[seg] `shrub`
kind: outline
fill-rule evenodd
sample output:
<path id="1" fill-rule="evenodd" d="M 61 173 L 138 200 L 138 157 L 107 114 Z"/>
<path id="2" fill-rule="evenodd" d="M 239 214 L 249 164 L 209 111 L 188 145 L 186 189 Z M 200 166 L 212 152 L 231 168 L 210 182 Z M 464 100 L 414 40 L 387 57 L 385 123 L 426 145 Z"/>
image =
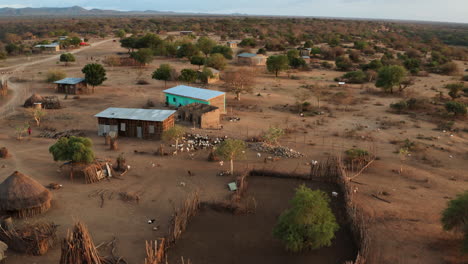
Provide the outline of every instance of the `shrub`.
<path id="1" fill-rule="evenodd" d="M 459 92 L 463 91 L 464 85 L 463 83 L 451 83 L 446 85 L 445 88 L 449 90 L 449 96 L 453 99 L 455 99 L 459 97 Z"/>
<path id="2" fill-rule="evenodd" d="M 444 64 L 439 67 L 439 70 L 441 74 L 450 75 L 455 75 L 459 73 L 459 69 L 458 65 L 454 62 L 449 62 Z"/>
<path id="3" fill-rule="evenodd" d="M 330 246 L 336 232 L 339 228 L 334 215 L 329 205 L 330 200 L 325 192 L 318 190 L 313 191 L 302 184 L 296 191 L 294 198 L 290 201 L 291 207 L 281 214 L 273 231 L 273 235 L 282 241 L 288 251 L 297 252 L 309 249 L 317 249 L 326 246 Z"/>
<path id="4" fill-rule="evenodd" d="M 390 108 L 394 109 L 395 110 L 399 113 L 400 113 L 407 109 L 408 107 L 408 105 L 406 101 L 405 100 L 401 100 L 403 101 L 400 101 L 396 103 L 390 104 Z"/>
<path id="5" fill-rule="evenodd" d="M 464 240 L 462 248 L 462 252 L 468 253 L 468 200 L 468 191 L 466 191 L 458 196 L 454 199 L 448 202 L 447 208 L 443 211 L 441 220 L 444 230 L 451 231 L 459 231 L 464 233 Z"/>
<path id="6" fill-rule="evenodd" d="M 49 70 L 46 75 L 46 82 L 52 83 L 53 82 L 66 78 L 66 73 L 60 70 Z"/>
<path id="7" fill-rule="evenodd" d="M 450 113 L 452 113 L 456 116 L 461 115 L 466 115 L 467 113 L 467 107 L 464 103 L 460 102 L 450 101 L 452 102 L 447 102 L 445 105 L 446 110 Z"/>
<path id="8" fill-rule="evenodd" d="M 462 78 L 462 81 L 467 81 L 468 83 L 468 75 L 464 75 Z"/>
<path id="9" fill-rule="evenodd" d="M 353 148 L 345 151 L 346 156 L 351 159 L 363 158 L 364 157 L 369 155 L 369 152 L 365 150 L 357 148 Z"/>
<path id="10" fill-rule="evenodd" d="M 365 73 L 363 71 L 359 70 L 357 71 L 349 72 L 343 75 L 343 78 L 347 79 L 347 82 L 357 84 L 361 84 L 366 82 L 367 81 L 367 77 Z"/>
<path id="11" fill-rule="evenodd" d="M 342 71 L 346 71 L 352 68 L 352 63 L 350 59 L 346 57 L 342 56 L 339 57 L 337 57 L 335 61 L 336 67 L 337 69 Z"/>

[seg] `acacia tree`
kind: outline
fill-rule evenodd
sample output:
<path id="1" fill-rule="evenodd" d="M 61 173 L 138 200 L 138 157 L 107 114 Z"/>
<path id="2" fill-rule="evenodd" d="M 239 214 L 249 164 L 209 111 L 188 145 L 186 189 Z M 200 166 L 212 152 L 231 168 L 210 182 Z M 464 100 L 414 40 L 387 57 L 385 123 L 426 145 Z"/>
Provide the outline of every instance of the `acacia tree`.
<path id="1" fill-rule="evenodd" d="M 130 55 L 133 59 L 145 66 L 153 61 L 154 59 L 153 55 L 154 55 L 152 50 L 149 48 L 142 48 L 135 52 L 132 52 Z"/>
<path id="2" fill-rule="evenodd" d="M 276 127 L 270 127 L 266 133 L 263 138 L 264 138 L 265 142 L 266 142 L 270 144 L 277 144 L 279 139 L 285 134 L 284 130 L 280 128 Z"/>
<path id="3" fill-rule="evenodd" d="M 205 54 L 205 57 L 208 57 L 212 50 L 216 45 L 216 42 L 210 38 L 208 37 L 203 36 L 198 39 L 197 44 L 198 49 L 204 54 Z"/>
<path id="4" fill-rule="evenodd" d="M 462 248 L 463 252 L 468 253 L 468 200 L 468 191 L 463 192 L 465 193 L 460 194 L 454 199 L 448 202 L 447 208 L 443 211 L 441 220 L 444 230 L 451 231 L 458 231 L 464 233 L 464 239 Z"/>
<path id="5" fill-rule="evenodd" d="M 59 139 L 56 143 L 49 148 L 49 151 L 53 156 L 54 161 L 67 161 L 71 162 L 71 166 L 70 177 L 73 178 L 73 167 L 74 163 L 83 163 L 88 164 L 94 161 L 94 153 L 92 149 L 92 143 L 91 139 L 84 137 L 78 137 L 73 136 L 69 137 L 63 137 Z"/>
<path id="6" fill-rule="evenodd" d="M 230 71 L 225 73 L 223 78 L 226 84 L 232 92 L 236 94 L 236 100 L 240 101 L 240 97 L 241 93 L 248 93 L 252 92 L 255 81 L 256 76 L 254 70 L 249 68 L 244 67 L 236 71 Z"/>
<path id="7" fill-rule="evenodd" d="M 180 77 L 179 75 L 179 80 L 182 81 L 189 83 L 193 83 L 194 82 L 198 79 L 198 75 L 197 71 L 190 69 L 183 69 L 181 72 Z"/>
<path id="8" fill-rule="evenodd" d="M 164 82 L 164 87 L 166 90 L 167 85 L 167 81 L 171 79 L 172 75 L 172 67 L 168 64 L 161 64 L 159 68 L 153 72 L 152 77 L 154 79 L 159 80 L 163 80 Z"/>
<path id="9" fill-rule="evenodd" d="M 190 63 L 193 65 L 198 65 L 198 66 L 200 70 L 200 67 L 206 63 L 206 59 L 204 57 L 198 56 L 194 56 L 190 59 Z"/>
<path id="10" fill-rule="evenodd" d="M 288 69 L 289 61 L 287 56 L 283 55 L 276 55 L 268 57 L 266 64 L 267 64 L 267 70 L 270 72 L 275 73 L 275 76 L 278 77 L 278 75 L 280 72 L 285 70 Z"/>
<path id="11" fill-rule="evenodd" d="M 397 86 L 401 86 L 399 85 L 404 81 L 407 74 L 405 69 L 401 66 L 395 65 L 391 65 L 389 66 L 385 66 L 380 69 L 378 73 L 376 84 L 377 87 L 381 87 L 385 92 L 388 92 L 393 93 L 393 88 Z"/>
<path id="12" fill-rule="evenodd" d="M 35 121 L 37 126 L 39 127 L 41 123 L 42 118 L 46 115 L 46 112 L 42 109 L 30 109 L 28 111 L 30 115 Z"/>
<path id="13" fill-rule="evenodd" d="M 224 141 L 216 148 L 216 154 L 222 158 L 224 160 L 229 160 L 230 162 L 230 172 L 232 176 L 234 172 L 234 160 L 236 160 L 241 159 L 245 157 L 245 152 L 246 146 L 245 142 L 241 140 L 232 139 L 228 139 Z"/>
<path id="14" fill-rule="evenodd" d="M 325 192 L 318 190 L 314 191 L 308 188 L 304 184 L 296 189 L 295 197 L 290 201 L 291 207 L 281 214 L 273 231 L 273 235 L 282 241 L 288 251 L 299 252 L 304 250 L 315 249 L 326 246 L 330 246 L 336 232 L 339 228 L 334 215 L 329 205 L 329 198 Z"/>
<path id="15" fill-rule="evenodd" d="M 71 62 L 75 62 L 76 60 L 74 55 L 70 53 L 63 53 L 65 54 L 61 54 L 60 58 L 60 62 L 65 62 L 65 66 L 68 66 L 68 63 Z"/>
<path id="16" fill-rule="evenodd" d="M 214 68 L 218 70 L 224 70 L 227 64 L 226 58 L 221 54 L 217 53 L 214 54 L 211 54 L 209 58 L 207 60 L 206 64 L 210 67 Z"/>
<path id="17" fill-rule="evenodd" d="M 176 149 L 174 153 L 177 154 L 178 148 L 178 144 L 179 140 L 183 137 L 185 133 L 185 129 L 181 126 L 176 125 L 171 128 L 163 132 L 162 137 L 163 140 L 168 142 L 175 141 L 175 149 Z"/>
<path id="18" fill-rule="evenodd" d="M 93 94 L 95 86 L 99 86 L 100 85 L 106 80 L 107 80 L 106 75 L 106 71 L 102 65 L 93 63 L 94 64 L 87 64 L 82 70 L 82 71 L 85 75 L 85 82 L 93 86 Z"/>

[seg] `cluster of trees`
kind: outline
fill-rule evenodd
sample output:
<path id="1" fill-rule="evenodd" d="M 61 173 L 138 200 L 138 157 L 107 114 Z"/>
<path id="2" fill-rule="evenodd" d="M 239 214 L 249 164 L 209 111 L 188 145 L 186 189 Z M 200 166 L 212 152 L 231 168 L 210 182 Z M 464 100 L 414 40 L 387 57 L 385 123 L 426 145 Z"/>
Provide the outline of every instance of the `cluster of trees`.
<path id="1" fill-rule="evenodd" d="M 164 56 L 184 58 L 188 58 L 194 65 L 206 65 L 218 69 L 224 69 L 227 60 L 233 59 L 233 51 L 228 47 L 224 45 L 219 45 L 213 40 L 207 37 L 202 36 L 194 43 L 190 37 L 175 40 L 174 38 L 170 37 L 163 39 L 157 35 L 152 33 L 149 33 L 142 36 L 131 36 L 120 40 L 122 47 L 127 48 L 132 58 L 144 65 L 148 64 L 152 61 L 154 56 Z"/>
<path id="2" fill-rule="evenodd" d="M 152 74 L 152 79 L 160 80 L 165 82 L 165 89 L 167 86 L 167 81 L 175 81 L 177 80 L 189 83 L 193 83 L 197 81 L 201 81 L 203 83 L 208 83 L 209 78 L 212 78 L 214 74 L 209 68 L 205 67 L 201 71 L 197 71 L 192 69 L 183 69 L 179 72 L 173 68 L 168 64 L 161 64 L 158 69 L 155 70 Z"/>

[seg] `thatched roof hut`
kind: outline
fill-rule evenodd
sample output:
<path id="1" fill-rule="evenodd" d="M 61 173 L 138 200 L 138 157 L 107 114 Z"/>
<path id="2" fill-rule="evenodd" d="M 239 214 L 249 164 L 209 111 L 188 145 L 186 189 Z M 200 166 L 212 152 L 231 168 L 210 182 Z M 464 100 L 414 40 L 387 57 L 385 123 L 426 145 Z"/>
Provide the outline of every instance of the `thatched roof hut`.
<path id="1" fill-rule="evenodd" d="M 20 218 L 33 216 L 45 212 L 50 208 L 52 196 L 49 190 L 35 180 L 17 171 L 16 171 L 4 181 L 0 185 L 0 212 L 7 213 Z"/>
<path id="2" fill-rule="evenodd" d="M 25 107 L 30 107 L 34 106 L 35 103 L 42 103 L 44 101 L 44 97 L 41 96 L 35 93 L 25 101 L 24 106 Z"/>

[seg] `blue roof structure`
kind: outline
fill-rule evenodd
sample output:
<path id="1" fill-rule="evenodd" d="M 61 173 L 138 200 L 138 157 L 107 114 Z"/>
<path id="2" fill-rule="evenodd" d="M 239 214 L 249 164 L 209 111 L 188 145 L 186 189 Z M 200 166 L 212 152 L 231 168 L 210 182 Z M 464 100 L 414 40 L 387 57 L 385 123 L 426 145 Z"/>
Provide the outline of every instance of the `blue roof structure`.
<path id="1" fill-rule="evenodd" d="M 107 118 L 118 119 L 135 120 L 148 121 L 152 121 L 161 122 L 165 120 L 176 112 L 175 110 L 169 110 L 147 109 L 125 108 L 115 108 L 111 107 L 95 115 L 95 117 Z"/>
<path id="2" fill-rule="evenodd" d="M 72 85 L 80 83 L 86 80 L 84 79 L 86 78 L 67 78 L 54 82 L 56 84 L 67 84 Z"/>
<path id="3" fill-rule="evenodd" d="M 60 45 L 58 44 L 60 43 L 53 43 L 49 44 L 40 44 L 33 47 L 37 48 L 54 48 Z"/>
<path id="4" fill-rule="evenodd" d="M 251 53 L 241 53 L 236 56 L 240 57 L 251 58 L 257 56 L 257 54 Z"/>
<path id="5" fill-rule="evenodd" d="M 207 101 L 211 99 L 225 94 L 226 93 L 214 90 L 212 90 L 199 88 L 182 85 L 178 85 L 178 86 L 168 89 L 167 89 L 162 92 L 166 93 L 179 96 L 192 98 Z"/>

